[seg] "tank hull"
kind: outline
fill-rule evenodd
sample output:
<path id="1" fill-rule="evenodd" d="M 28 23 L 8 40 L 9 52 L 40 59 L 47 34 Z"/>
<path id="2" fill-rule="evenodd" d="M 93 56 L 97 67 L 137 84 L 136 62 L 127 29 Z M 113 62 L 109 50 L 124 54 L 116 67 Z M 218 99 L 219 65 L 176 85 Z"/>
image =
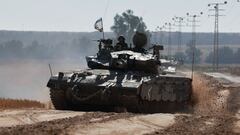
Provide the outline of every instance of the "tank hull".
<path id="1" fill-rule="evenodd" d="M 90 69 L 88 70 L 78 71 L 61 73 L 58 75 L 51 77 L 47 85 L 51 89 L 50 91 L 52 102 L 56 109 L 67 110 L 105 110 L 105 111 L 113 109 L 117 107 L 124 108 L 131 112 L 147 113 L 164 112 L 172 112 L 183 108 L 191 99 L 192 87 L 191 83 L 191 79 L 184 76 L 176 75 L 159 75 L 146 73 L 142 72 L 132 71 L 126 71 L 97 69 L 97 70 Z"/>

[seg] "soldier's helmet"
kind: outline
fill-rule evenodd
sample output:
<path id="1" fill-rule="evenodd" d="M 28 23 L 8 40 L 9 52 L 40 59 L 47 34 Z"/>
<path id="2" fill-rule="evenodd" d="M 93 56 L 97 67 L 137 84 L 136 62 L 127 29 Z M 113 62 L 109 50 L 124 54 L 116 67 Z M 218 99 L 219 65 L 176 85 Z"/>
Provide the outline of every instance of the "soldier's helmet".
<path id="1" fill-rule="evenodd" d="M 122 35 L 118 37 L 118 41 L 125 41 L 124 35 L 123 37 Z"/>

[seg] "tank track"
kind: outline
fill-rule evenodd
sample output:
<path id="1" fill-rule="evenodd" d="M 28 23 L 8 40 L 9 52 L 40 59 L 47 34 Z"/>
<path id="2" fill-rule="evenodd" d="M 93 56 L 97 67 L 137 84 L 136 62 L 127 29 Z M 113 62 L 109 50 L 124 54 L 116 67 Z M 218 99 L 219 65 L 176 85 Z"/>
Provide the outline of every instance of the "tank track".
<path id="1" fill-rule="evenodd" d="M 52 103 L 55 108 L 55 109 L 60 110 L 70 110 L 71 108 L 70 109 L 69 104 L 67 100 L 66 93 L 62 90 L 58 90 L 50 89 L 50 96 Z"/>
<path id="2" fill-rule="evenodd" d="M 141 113 L 147 113 L 166 112 L 171 112 L 182 111 L 186 111 L 186 109 L 190 106 L 185 103 L 169 102 L 161 103 L 157 102 L 143 101 L 142 103 L 137 105 L 138 106 L 122 106 L 122 108 L 126 108 L 126 110 L 130 112 Z M 114 111 L 119 112 L 115 110 L 115 107 L 106 108 L 103 106 L 97 106 L 91 105 L 85 106 L 78 104 L 77 103 L 73 109 L 73 105 L 68 101 L 66 92 L 65 92 L 62 90 L 58 90 L 50 89 L 50 97 L 55 109 L 60 110 L 65 110 L 84 111 L 95 111 L 99 110 L 108 112 L 110 111 Z"/>

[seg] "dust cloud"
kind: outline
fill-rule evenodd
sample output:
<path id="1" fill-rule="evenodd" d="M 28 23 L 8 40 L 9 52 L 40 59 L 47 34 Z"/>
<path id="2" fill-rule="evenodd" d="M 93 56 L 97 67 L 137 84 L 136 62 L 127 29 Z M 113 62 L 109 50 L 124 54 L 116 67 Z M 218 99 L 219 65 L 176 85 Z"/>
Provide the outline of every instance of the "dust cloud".
<path id="1" fill-rule="evenodd" d="M 49 101 L 49 90 L 46 86 L 48 80 L 50 76 L 50 74 L 48 64 L 50 63 L 52 67 L 54 75 L 55 74 L 56 74 L 60 71 L 72 70 L 73 69 L 85 68 L 86 66 L 84 57 L 80 57 L 79 59 L 70 59 L 66 58 L 50 60 L 27 59 L 15 59 L 1 60 L 0 63 L 0 98 L 26 99 L 37 100 L 42 102 L 46 102 Z"/>

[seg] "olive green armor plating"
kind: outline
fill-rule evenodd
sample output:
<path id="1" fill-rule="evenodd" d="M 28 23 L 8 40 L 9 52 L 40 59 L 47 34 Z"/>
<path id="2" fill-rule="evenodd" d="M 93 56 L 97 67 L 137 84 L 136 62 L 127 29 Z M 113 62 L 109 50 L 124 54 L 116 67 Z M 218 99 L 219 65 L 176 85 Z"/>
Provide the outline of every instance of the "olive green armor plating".
<path id="1" fill-rule="evenodd" d="M 116 107 L 123 107 L 132 112 L 168 112 L 174 110 L 180 109 L 186 105 L 191 100 L 192 84 L 192 80 L 179 73 L 168 75 L 161 70 L 161 62 L 159 59 L 159 54 L 156 54 L 156 50 L 151 53 L 147 52 L 143 47 L 146 43 L 146 36 L 141 33 L 136 33 L 133 39 L 134 48 L 129 47 L 122 50 L 115 50 L 111 40 L 99 40 L 99 50 L 96 56 L 87 56 L 86 59 L 89 69 L 71 71 L 69 72 L 59 72 L 59 74 L 51 77 L 47 85 L 50 89 L 50 94 L 53 104 L 56 109 L 67 110 L 107 110 Z M 153 47 L 158 49 L 159 52 L 159 47 Z"/>

